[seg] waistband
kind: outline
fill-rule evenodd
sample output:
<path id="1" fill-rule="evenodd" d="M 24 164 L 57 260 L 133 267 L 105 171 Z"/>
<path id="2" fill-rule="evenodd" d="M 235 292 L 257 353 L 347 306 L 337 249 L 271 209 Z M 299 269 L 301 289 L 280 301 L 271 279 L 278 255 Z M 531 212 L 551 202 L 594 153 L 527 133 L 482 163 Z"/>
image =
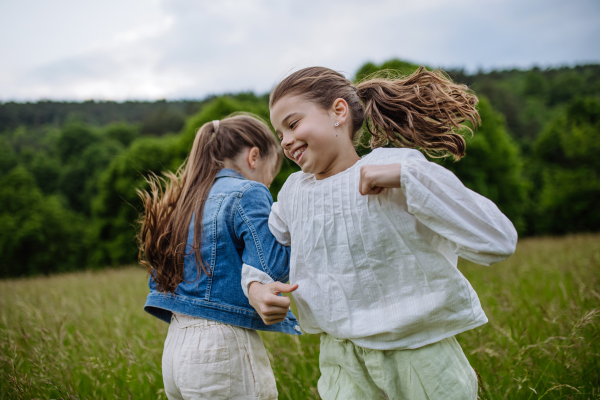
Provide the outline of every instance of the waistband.
<path id="1" fill-rule="evenodd" d="M 207 319 L 189 316 L 182 314 L 177 313 L 173 313 L 171 320 L 171 325 L 175 328 L 183 329 L 192 326 L 202 326 L 204 327 L 216 325 L 225 325 L 223 323 Z"/>
<path id="2" fill-rule="evenodd" d="M 295 316 L 289 311 L 284 321 L 271 325 L 265 325 L 258 313 L 248 304 L 242 307 L 225 303 L 180 295 L 165 294 L 152 291 L 147 296 L 144 310 L 154 316 L 168 323 L 179 322 L 171 317 L 174 312 L 185 317 L 177 319 L 188 326 L 199 324 L 197 319 L 206 319 L 210 321 L 218 321 L 222 324 L 236 326 L 243 328 L 257 330 L 279 332 L 296 335 L 301 335 L 301 329 Z M 187 318 L 196 318 L 192 322 Z"/>

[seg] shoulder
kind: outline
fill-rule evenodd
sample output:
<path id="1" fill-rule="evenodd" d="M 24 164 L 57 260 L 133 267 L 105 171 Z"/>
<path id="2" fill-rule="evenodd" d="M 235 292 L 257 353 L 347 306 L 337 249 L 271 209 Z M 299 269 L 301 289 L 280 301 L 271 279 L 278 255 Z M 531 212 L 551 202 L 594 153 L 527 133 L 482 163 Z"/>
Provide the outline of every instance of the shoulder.
<path id="1" fill-rule="evenodd" d="M 415 149 L 403 148 L 379 148 L 375 149 L 365 157 L 365 164 L 377 165 L 381 165 L 397 163 L 401 163 L 408 160 L 421 160 L 426 161 L 426 159 L 422 153 Z"/>
<path id="2" fill-rule="evenodd" d="M 250 182 L 242 188 L 236 194 L 238 200 L 235 204 L 235 213 L 247 222 L 257 217 L 262 218 L 269 215 L 273 203 L 273 199 L 269 191 L 266 186 L 260 183 L 252 181 L 246 181 Z"/>
<path id="3" fill-rule="evenodd" d="M 313 175 L 305 173 L 302 171 L 298 171 L 293 173 L 288 177 L 288 178 L 284 184 L 284 188 L 286 186 L 290 187 L 295 185 L 304 180 L 308 179 Z"/>
<path id="4" fill-rule="evenodd" d="M 232 178 L 225 177 L 217 179 L 210 192 L 209 199 L 230 198 L 235 200 L 232 204 L 239 206 L 242 205 L 246 206 L 251 205 L 257 206 L 262 205 L 270 206 L 273 201 L 271 194 L 267 187 L 262 183 L 246 179 Z"/>
<path id="5" fill-rule="evenodd" d="M 227 195 L 225 196 L 243 197 L 246 195 L 251 195 L 259 193 L 264 193 L 270 195 L 268 188 L 263 184 L 259 182 L 235 177 L 222 177 L 218 178 L 211 189 L 210 196 L 220 196 Z"/>
<path id="6" fill-rule="evenodd" d="M 263 184 L 259 182 L 253 181 L 245 181 L 244 180 L 245 184 L 240 186 L 238 190 L 239 196 L 244 203 L 258 201 L 262 202 L 267 201 L 270 205 L 273 201 L 272 196 L 268 188 Z"/>
<path id="7" fill-rule="evenodd" d="M 301 171 L 293 173 L 287 178 L 280 191 L 277 198 L 284 196 L 291 191 L 292 191 L 302 182 L 306 180 L 311 178 L 312 176 L 311 174 L 307 174 Z"/>

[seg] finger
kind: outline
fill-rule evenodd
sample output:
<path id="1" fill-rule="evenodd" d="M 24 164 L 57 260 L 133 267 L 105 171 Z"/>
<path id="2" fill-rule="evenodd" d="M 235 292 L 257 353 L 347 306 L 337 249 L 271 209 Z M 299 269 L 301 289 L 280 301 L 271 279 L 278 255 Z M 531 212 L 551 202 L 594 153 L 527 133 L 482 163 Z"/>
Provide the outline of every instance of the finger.
<path id="1" fill-rule="evenodd" d="M 270 289 L 274 292 L 281 293 L 290 293 L 294 291 L 298 288 L 298 284 L 293 285 L 287 284 L 285 284 L 281 282 L 274 282 L 268 285 Z"/>
<path id="2" fill-rule="evenodd" d="M 368 187 L 368 189 L 367 187 L 365 191 L 364 189 L 364 195 L 369 195 L 374 194 L 374 191 L 378 188 L 376 187 Z"/>
<path id="3" fill-rule="evenodd" d="M 362 183 L 360 192 L 362 193 L 360 194 L 366 195 L 370 193 L 373 187 L 372 184 L 372 182 L 366 178 L 364 178 Z"/>
<path id="4" fill-rule="evenodd" d="M 281 313 L 273 315 L 265 316 L 264 315 L 264 320 L 271 322 L 275 321 L 279 322 L 284 320 L 286 318 L 287 314 L 288 313 Z"/>
<path id="5" fill-rule="evenodd" d="M 264 300 L 264 304 L 268 307 L 281 308 L 289 308 L 290 304 L 290 299 L 288 298 L 289 297 L 272 295 L 270 296 Z"/>
<path id="6" fill-rule="evenodd" d="M 272 325 L 276 323 L 282 322 L 285 318 L 283 318 L 272 320 L 265 320 L 263 317 L 263 322 L 267 325 Z"/>
<path id="7" fill-rule="evenodd" d="M 376 195 L 382 193 L 385 189 L 385 187 L 375 186 L 374 187 L 373 186 L 368 194 L 371 195 Z"/>
<path id="8" fill-rule="evenodd" d="M 369 190 L 368 186 L 366 185 L 364 181 L 362 181 L 362 177 L 361 176 L 361 181 L 359 184 L 359 192 L 361 195 L 365 195 L 368 194 Z"/>
<path id="9" fill-rule="evenodd" d="M 286 319 L 287 313 L 283 314 L 279 314 L 266 316 L 262 316 L 263 322 L 265 322 L 265 324 L 271 324 L 280 322 Z"/>

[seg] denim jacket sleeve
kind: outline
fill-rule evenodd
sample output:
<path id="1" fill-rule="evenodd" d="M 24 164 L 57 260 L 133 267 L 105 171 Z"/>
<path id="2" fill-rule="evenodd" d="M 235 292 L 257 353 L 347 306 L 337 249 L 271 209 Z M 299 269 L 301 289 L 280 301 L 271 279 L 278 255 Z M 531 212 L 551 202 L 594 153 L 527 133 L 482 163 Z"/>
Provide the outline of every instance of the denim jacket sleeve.
<path id="1" fill-rule="evenodd" d="M 273 201 L 270 193 L 264 185 L 253 185 L 243 193 L 235 210 L 234 227 L 237 236 L 244 244 L 244 249 L 242 255 L 242 262 L 247 265 L 267 274 L 273 280 L 285 282 L 289 279 L 290 248 L 279 243 L 269 229 L 269 217 Z"/>

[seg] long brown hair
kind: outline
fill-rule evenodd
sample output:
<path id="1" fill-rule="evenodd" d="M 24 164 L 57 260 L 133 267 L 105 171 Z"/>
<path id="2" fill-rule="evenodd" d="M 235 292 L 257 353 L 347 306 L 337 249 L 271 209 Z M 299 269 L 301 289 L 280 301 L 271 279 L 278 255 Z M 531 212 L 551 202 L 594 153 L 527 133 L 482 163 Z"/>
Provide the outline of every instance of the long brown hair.
<path id="1" fill-rule="evenodd" d="M 464 156 L 466 148 L 465 141 L 461 133 L 470 130 L 463 122 L 470 121 L 475 128 L 480 121 L 476 106 L 478 99 L 465 85 L 456 84 L 441 70 L 429 71 L 422 66 L 407 77 L 396 76 L 390 71 L 383 71 L 370 76 L 355 86 L 340 73 L 324 67 L 309 67 L 296 72 L 290 75 L 277 85 L 270 95 L 270 108 L 285 95 L 300 95 L 326 109 L 330 108 L 336 99 L 341 98 L 345 100 L 349 107 L 352 122 L 352 135 L 355 140 L 366 119 L 366 130 L 370 135 L 370 147 L 374 148 L 389 145 L 400 147 L 418 148 L 431 156 L 437 157 L 452 154 L 456 160 Z"/>
<path id="2" fill-rule="evenodd" d="M 190 155 L 176 173 L 165 172 L 161 178 L 151 174 L 146 180 L 151 188 L 147 191 L 136 190 L 143 202 L 145 211 L 140 220 L 138 236 L 139 250 L 138 261 L 145 266 L 158 285 L 158 290 L 173 293 L 184 278 L 184 262 L 189 226 L 194 214 L 194 238 L 192 247 L 195 254 L 199 279 L 201 270 L 208 275 L 212 274 L 209 266 L 202 260 L 200 251 L 203 214 L 204 205 L 217 174 L 225 166 L 225 160 L 234 159 L 244 148 L 257 147 L 261 158 L 277 157 L 276 169 L 278 170 L 283 159 L 281 148 L 274 135 L 267 125 L 257 117 L 249 114 L 235 114 L 220 121 L 206 123 L 197 132 Z"/>

